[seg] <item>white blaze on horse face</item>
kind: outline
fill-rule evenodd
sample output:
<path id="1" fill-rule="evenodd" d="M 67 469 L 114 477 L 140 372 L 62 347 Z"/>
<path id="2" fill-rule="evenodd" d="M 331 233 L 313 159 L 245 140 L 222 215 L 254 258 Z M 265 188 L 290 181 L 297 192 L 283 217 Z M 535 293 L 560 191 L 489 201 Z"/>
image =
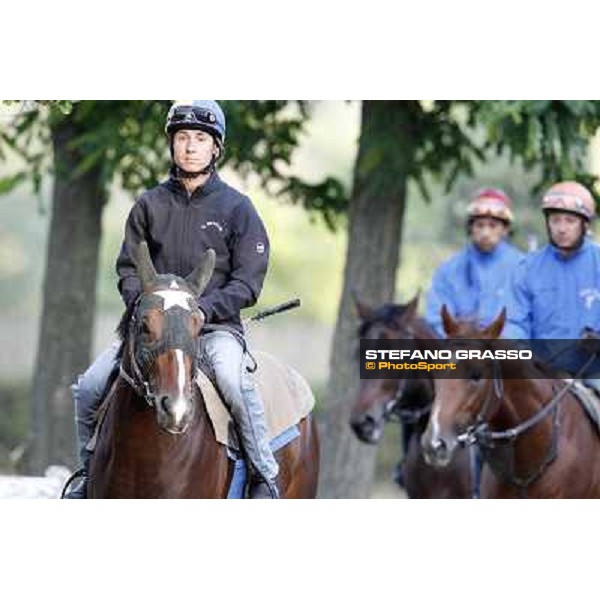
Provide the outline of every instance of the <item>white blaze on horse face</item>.
<path id="1" fill-rule="evenodd" d="M 440 406 L 434 403 L 434 408 L 430 419 L 432 428 L 432 441 L 437 441 L 439 438 L 440 429 L 439 422 L 439 418 Z"/>
<path id="2" fill-rule="evenodd" d="M 182 350 L 175 350 L 178 372 L 177 376 L 178 392 L 177 397 L 172 406 L 172 415 L 176 423 L 179 423 L 186 413 L 189 406 L 184 394 L 186 376 L 185 371 L 184 355 Z"/>
<path id="3" fill-rule="evenodd" d="M 160 296 L 163 300 L 163 310 L 168 310 L 175 306 L 179 306 L 188 311 L 192 311 L 191 307 L 193 303 L 189 302 L 194 299 L 193 295 L 185 291 L 181 291 L 177 282 L 173 280 L 170 285 L 168 290 L 154 292 L 154 295 Z"/>

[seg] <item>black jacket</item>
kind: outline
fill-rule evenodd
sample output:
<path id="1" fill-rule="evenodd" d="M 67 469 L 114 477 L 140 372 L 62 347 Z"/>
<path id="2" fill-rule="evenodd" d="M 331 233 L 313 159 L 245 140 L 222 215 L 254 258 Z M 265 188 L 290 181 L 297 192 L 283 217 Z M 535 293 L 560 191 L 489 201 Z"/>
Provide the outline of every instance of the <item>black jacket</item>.
<path id="1" fill-rule="evenodd" d="M 141 284 L 128 251 L 129 247 L 146 239 L 157 273 L 167 273 L 185 277 L 198 265 L 205 250 L 212 247 L 216 253 L 216 266 L 213 276 L 198 303 L 205 314 L 207 323 L 231 325 L 242 332 L 240 309 L 256 304 L 268 268 L 269 252 L 269 240 L 263 224 L 250 200 L 222 181 L 214 172 L 207 182 L 190 196 L 182 184 L 177 179 L 171 179 L 143 193 L 132 208 L 126 224 L 124 241 L 116 265 L 119 278 L 118 287 L 127 307 L 141 291 Z"/>

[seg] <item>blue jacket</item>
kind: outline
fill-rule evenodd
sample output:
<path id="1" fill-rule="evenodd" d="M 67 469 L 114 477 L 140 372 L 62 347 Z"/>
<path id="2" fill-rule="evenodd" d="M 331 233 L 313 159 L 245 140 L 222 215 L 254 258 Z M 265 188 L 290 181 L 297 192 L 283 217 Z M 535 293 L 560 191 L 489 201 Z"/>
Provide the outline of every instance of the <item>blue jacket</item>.
<path id="1" fill-rule="evenodd" d="M 522 252 L 506 241 L 502 241 L 491 253 L 481 252 L 474 244 L 470 243 L 462 250 L 440 266 L 434 275 L 430 291 L 427 300 L 426 319 L 441 337 L 445 337 L 440 313 L 444 303 L 453 317 L 471 317 L 478 318 L 482 327 L 492 322 L 506 305 L 509 291 L 511 273 L 523 256 Z"/>
<path id="2" fill-rule="evenodd" d="M 516 268 L 513 279 L 508 307 L 508 319 L 502 336 L 510 339 L 557 340 L 563 339 L 574 340 L 579 338 L 584 327 L 600 330 L 600 246 L 586 239 L 579 250 L 567 257 L 563 257 L 554 246 L 548 245 L 525 257 Z M 574 351 L 565 354 L 556 362 L 573 373 L 588 355 Z M 597 371 L 600 365 L 595 364 L 593 370 Z"/>

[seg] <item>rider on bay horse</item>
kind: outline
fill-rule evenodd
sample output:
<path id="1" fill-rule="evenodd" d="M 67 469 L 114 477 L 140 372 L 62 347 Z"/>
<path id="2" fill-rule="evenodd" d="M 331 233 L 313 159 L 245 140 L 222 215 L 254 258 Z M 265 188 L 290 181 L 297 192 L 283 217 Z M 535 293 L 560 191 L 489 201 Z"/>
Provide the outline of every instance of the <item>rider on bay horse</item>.
<path id="1" fill-rule="evenodd" d="M 493 321 L 505 305 L 510 284 L 510 276 L 522 256 L 521 252 L 506 240 L 510 232 L 514 218 L 511 208 L 512 201 L 506 193 L 499 189 L 485 188 L 475 193 L 468 206 L 467 229 L 469 241 L 466 247 L 443 263 L 435 272 L 427 299 L 426 319 L 440 337 L 445 337 L 440 310 L 444 304 L 454 318 L 476 318 L 481 326 L 487 326 Z"/>
<path id="2" fill-rule="evenodd" d="M 250 200 L 220 179 L 215 166 L 223 152 L 226 132 L 225 116 L 219 104 L 211 99 L 172 104 L 165 125 L 172 159 L 170 179 L 143 193 L 133 206 L 127 220 L 124 242 L 117 260 L 118 288 L 128 308 L 135 303 L 142 289 L 129 249 L 146 240 L 157 272 L 186 276 L 195 268 L 207 248 L 213 248 L 217 254 L 214 274 L 198 304 L 204 323 L 199 352 L 209 362 L 224 400 L 232 414 L 251 472 L 249 498 L 279 498 L 279 493 L 275 482 L 279 468 L 269 445 L 263 402 L 247 368 L 248 359 L 239 310 L 255 304 L 261 291 L 269 261 L 269 240 L 264 225 Z M 94 430 L 96 412 L 109 377 L 118 364 L 119 344 L 113 344 L 104 351 L 73 387 L 80 459 L 86 470 L 90 461 L 90 453 L 86 448 Z M 85 477 L 68 497 L 85 499 L 87 482 Z M 177 302 L 174 289 L 172 302 Z"/>
<path id="3" fill-rule="evenodd" d="M 440 337 L 445 337 L 440 310 L 444 304 L 455 318 L 475 318 L 480 326 L 488 326 L 505 305 L 509 292 L 511 274 L 524 254 L 508 241 L 513 221 L 512 200 L 504 191 L 494 188 L 483 188 L 474 193 L 467 207 L 467 233 L 469 241 L 464 248 L 446 261 L 435 272 L 427 299 L 426 319 Z M 404 427 L 403 435 L 405 451 L 408 446 L 411 431 Z M 396 481 L 402 480 L 402 462 L 396 469 Z M 475 466 L 477 474 L 481 468 L 478 461 Z M 475 489 L 480 484 L 476 480 Z"/>
<path id="4" fill-rule="evenodd" d="M 596 331 L 600 330 L 600 247 L 590 239 L 590 225 L 596 215 L 595 201 L 589 190 L 579 183 L 568 181 L 555 184 L 543 196 L 542 207 L 545 217 L 549 243 L 537 251 L 525 257 L 516 269 L 507 310 L 508 319 L 503 333 L 504 337 L 512 339 L 577 340 L 586 328 Z M 568 352 L 561 351 L 554 361 L 554 365 L 575 374 L 590 356 L 573 348 Z M 600 381 L 590 378 L 600 373 L 599 361 L 595 361 L 582 376 L 589 378 L 585 382 L 597 388 Z"/>

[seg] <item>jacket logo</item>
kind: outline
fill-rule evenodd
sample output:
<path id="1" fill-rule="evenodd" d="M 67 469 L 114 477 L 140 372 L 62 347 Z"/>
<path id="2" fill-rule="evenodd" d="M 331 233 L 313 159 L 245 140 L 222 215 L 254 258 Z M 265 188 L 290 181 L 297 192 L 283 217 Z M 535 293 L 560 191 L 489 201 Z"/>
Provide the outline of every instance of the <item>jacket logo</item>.
<path id="1" fill-rule="evenodd" d="M 586 309 L 591 309 L 593 304 L 596 300 L 600 300 L 600 291 L 595 288 L 588 288 L 580 291 L 580 297 L 583 299 Z"/>
<path id="2" fill-rule="evenodd" d="M 222 225 L 218 222 L 214 221 L 208 221 L 199 227 L 203 230 L 209 229 L 207 228 L 211 227 L 215 227 L 219 232 L 223 233 L 223 229 Z"/>
<path id="3" fill-rule="evenodd" d="M 265 247 L 263 243 L 257 243 L 256 248 L 257 253 L 259 254 L 263 254 L 265 251 Z"/>

